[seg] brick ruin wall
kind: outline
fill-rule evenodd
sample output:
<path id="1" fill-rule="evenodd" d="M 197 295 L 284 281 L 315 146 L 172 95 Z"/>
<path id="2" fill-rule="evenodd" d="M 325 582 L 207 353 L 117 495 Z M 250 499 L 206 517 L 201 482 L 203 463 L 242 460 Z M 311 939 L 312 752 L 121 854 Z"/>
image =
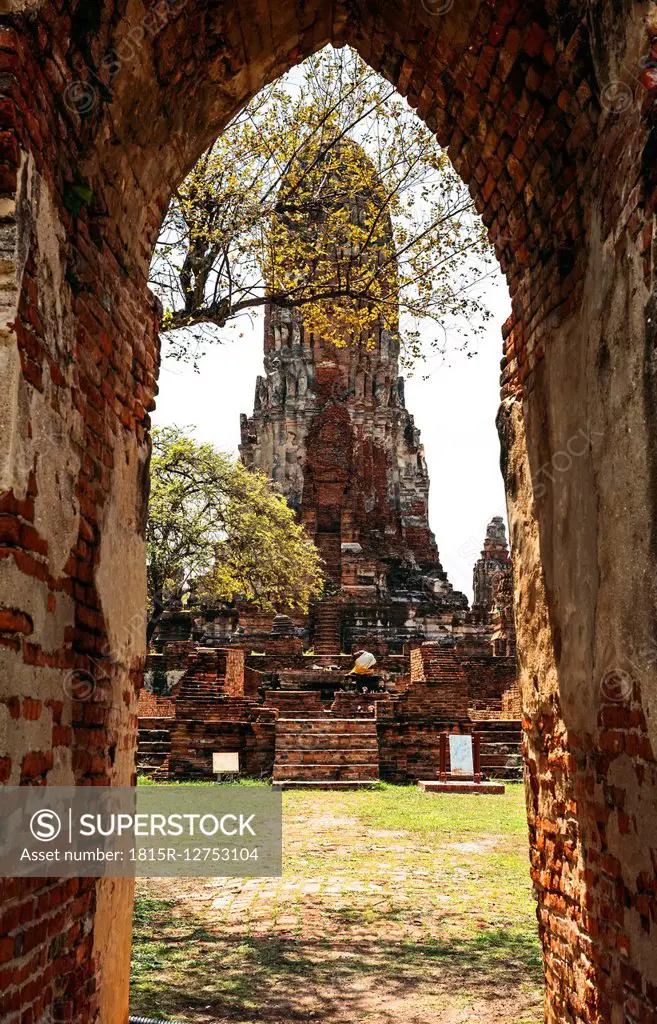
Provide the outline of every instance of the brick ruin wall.
<path id="1" fill-rule="evenodd" d="M 657 407 L 653 236 L 656 186 L 654 72 L 645 62 L 655 35 L 654 4 L 508 2 L 456 5 L 437 18 L 420 5 L 280 4 L 243 24 L 232 6 L 168 4 L 164 15 L 105 1 L 93 6 L 8 0 L 0 25 L 0 223 L 3 257 L 0 437 L 1 704 L 6 729 L 0 771 L 8 783 L 128 784 L 134 777 L 137 695 L 143 668 L 144 524 L 149 426 L 158 366 L 157 307 L 145 287 L 152 248 L 172 188 L 249 93 L 328 41 L 350 42 L 405 95 L 448 150 L 491 234 L 512 295 L 513 313 L 504 330 L 503 405 L 499 416 L 514 565 L 532 861 L 546 971 L 547 1024 L 633 1024 L 653 1019 L 657 1010 L 656 901 L 657 679 L 652 648 Z M 127 1016 L 131 883 L 3 879 L 0 1017 L 10 1024 L 46 1013 L 82 1023 L 123 1024 Z M 115 82 L 107 55 L 124 43 Z M 112 87 L 94 85 L 96 70 Z"/>
<path id="2" fill-rule="evenodd" d="M 141 730 L 144 720 L 152 718 L 174 718 L 176 705 L 175 697 L 169 696 L 161 696 L 150 692 L 144 688 L 139 692 L 138 707 L 138 716 Z"/>
<path id="3" fill-rule="evenodd" d="M 440 735 L 452 731 L 453 722 L 448 716 L 442 721 L 435 717 L 405 715 L 402 711 L 399 718 L 385 715 L 388 709 L 377 707 L 377 728 L 380 776 L 384 781 L 400 784 L 406 784 L 438 778 L 440 763 Z M 522 779 L 521 726 L 516 720 L 505 721 L 495 720 L 474 723 L 472 731 L 480 734 L 481 771 L 484 778 L 517 781 Z M 448 746 L 446 769 L 451 770 Z"/>
<path id="4" fill-rule="evenodd" d="M 245 722 L 240 720 L 244 715 L 235 714 L 235 722 L 226 718 L 214 723 L 189 720 L 179 723 L 172 733 L 169 778 L 187 780 L 215 778 L 212 769 L 212 752 L 239 752 L 240 772 L 247 777 L 271 777 L 274 759 L 275 739 L 275 724 L 273 719 L 268 722 Z"/>
<path id="5" fill-rule="evenodd" d="M 426 644 L 411 651 L 408 677 L 396 676 L 397 695 L 351 692 L 338 689 L 332 698 L 327 695 L 342 681 L 331 672 L 293 668 L 284 671 L 285 689 L 267 689 L 263 676 L 257 675 L 258 692 L 249 693 L 249 669 L 245 662 L 245 650 L 239 648 L 211 649 L 188 657 L 188 670 L 169 695 L 159 696 L 142 689 L 139 698 L 139 732 L 138 765 L 144 773 L 177 778 L 213 778 L 211 759 L 212 751 L 237 751 L 240 755 L 240 772 L 245 775 L 266 776 L 274 760 L 274 719 L 376 718 L 381 778 L 398 783 L 412 783 L 421 778 L 436 778 L 439 769 L 439 735 L 460 722 L 468 732 L 473 721 L 471 679 L 481 708 L 488 709 L 478 717 L 500 720 L 501 702 L 497 696 L 506 688 L 508 675 L 513 671 L 513 659 L 495 659 Z M 485 776 L 512 779 L 520 777 L 520 725 L 518 721 L 476 726 L 487 731 L 482 750 L 482 769 Z M 217 682 L 212 703 L 208 706 L 206 690 L 194 680 L 201 668 L 207 677 L 209 667 Z M 494 667 L 486 697 L 481 693 L 489 661 Z M 297 680 L 311 689 L 294 689 Z"/>
<path id="6" fill-rule="evenodd" d="M 440 762 L 440 735 L 458 726 L 463 732 L 481 732 L 481 767 L 485 777 L 512 780 L 521 778 L 521 733 L 519 720 L 502 720 L 501 695 L 515 679 L 515 660 L 487 658 L 483 656 L 465 656 L 457 649 L 446 649 L 437 644 L 428 643 L 410 650 L 410 683 L 406 693 L 390 701 L 376 701 L 376 711 L 381 777 L 387 781 L 404 783 L 436 778 Z M 473 714 L 473 704 L 479 707 L 481 714 Z M 487 685 L 482 686 L 490 667 Z"/>
<path id="7" fill-rule="evenodd" d="M 237 697 L 245 695 L 245 652 L 239 649 L 229 648 L 227 654 L 225 673 L 224 688 L 226 695 Z"/>
<path id="8" fill-rule="evenodd" d="M 410 650 L 410 685 L 408 693 L 401 700 L 408 715 L 422 715 L 427 716 L 433 713 L 439 717 L 449 718 L 456 721 L 468 719 L 469 694 L 467 673 L 462 660 L 455 650 L 446 650 L 438 645 L 426 644 Z"/>
<path id="9" fill-rule="evenodd" d="M 518 720 L 522 719 L 522 695 L 517 678 L 510 688 L 504 691 L 502 698 L 502 708 L 501 717 L 505 719 Z"/>
<path id="10" fill-rule="evenodd" d="M 512 705 L 512 695 L 520 696 L 517 684 L 517 665 L 515 657 L 494 657 L 470 655 L 464 662 L 467 677 L 468 695 L 468 712 L 470 717 L 477 720 L 491 720 L 497 718 L 521 718 L 521 710 L 518 704 L 516 715 L 508 713 Z"/>

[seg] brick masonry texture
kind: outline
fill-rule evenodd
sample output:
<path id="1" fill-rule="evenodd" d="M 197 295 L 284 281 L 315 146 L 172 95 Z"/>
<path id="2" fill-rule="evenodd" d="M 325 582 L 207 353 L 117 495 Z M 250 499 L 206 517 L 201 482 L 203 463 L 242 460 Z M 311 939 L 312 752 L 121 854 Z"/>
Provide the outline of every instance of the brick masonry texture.
<path id="1" fill-rule="evenodd" d="M 0 771 L 6 783 L 128 784 L 133 776 L 137 693 L 143 669 L 144 544 L 149 415 L 157 388 L 157 306 L 145 286 L 151 252 L 170 193 L 209 142 L 249 95 L 328 41 L 351 44 L 404 94 L 447 149 L 493 238 L 512 298 L 512 314 L 504 329 L 500 429 L 512 541 L 532 860 L 545 962 L 547 1024 L 645 1024 L 657 1016 L 657 764 L 657 682 L 654 653 L 657 390 L 654 218 L 657 193 L 655 3 L 493 0 L 454 5 L 440 16 L 418 3 L 251 3 L 82 1 L 6 0 L 0 22 L 0 230 L 2 286 L 0 440 L 0 707 L 5 725 Z M 2 880 L 0 1015 L 7 1024 L 31 1024 L 49 1011 L 58 1020 L 126 1024 L 131 887 L 102 881 Z"/>

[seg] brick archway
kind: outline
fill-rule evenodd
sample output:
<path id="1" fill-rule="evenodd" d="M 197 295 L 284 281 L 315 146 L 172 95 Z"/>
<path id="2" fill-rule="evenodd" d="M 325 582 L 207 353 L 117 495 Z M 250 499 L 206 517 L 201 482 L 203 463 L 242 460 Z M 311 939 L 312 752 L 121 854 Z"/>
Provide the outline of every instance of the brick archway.
<path id="1" fill-rule="evenodd" d="M 434 131 L 468 184 L 496 246 L 513 297 L 513 316 L 505 328 L 500 427 L 516 570 L 516 604 L 525 714 L 528 811 L 547 979 L 547 1021 L 649 1021 L 657 1011 L 657 724 L 655 633 L 656 375 L 653 231 L 655 200 L 654 72 L 645 64 L 657 26 L 655 4 L 521 3 L 517 0 L 327 3 L 217 4 L 208 0 L 162 0 L 158 5 L 10 0 L 0 26 L 3 284 L 0 523 L 0 648 L 4 733 L 0 777 L 7 783 L 126 784 L 133 770 L 136 692 L 143 656 L 144 524 L 149 420 L 158 378 L 157 312 L 145 285 L 151 251 L 170 191 L 234 112 L 260 87 L 327 42 L 352 44 L 371 65 L 392 80 Z M 7 1021 L 36 1019 L 53 1004 L 63 1020 L 126 1022 L 130 892 L 126 883 L 4 883 L 0 1013 Z"/>

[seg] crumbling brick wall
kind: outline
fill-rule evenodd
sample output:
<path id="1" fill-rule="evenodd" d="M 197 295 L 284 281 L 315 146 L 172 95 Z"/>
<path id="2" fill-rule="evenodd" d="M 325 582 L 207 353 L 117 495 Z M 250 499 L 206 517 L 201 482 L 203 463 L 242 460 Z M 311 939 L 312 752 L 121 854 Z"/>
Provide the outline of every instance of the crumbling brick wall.
<path id="1" fill-rule="evenodd" d="M 243 696 L 245 693 L 245 651 L 242 649 L 231 647 L 227 649 L 224 690 L 227 695 L 234 696 Z"/>
<path id="2" fill-rule="evenodd" d="M 468 678 L 463 659 L 456 650 L 444 647 L 436 643 L 427 643 L 414 648 L 410 651 L 410 684 L 402 699 L 407 715 L 432 715 L 455 720 L 468 718 Z"/>
<path id="3" fill-rule="evenodd" d="M 150 692 L 143 687 L 139 692 L 137 712 L 139 719 L 148 718 L 173 718 L 175 715 L 175 697 L 167 696 L 161 696 Z"/>
<path id="4" fill-rule="evenodd" d="M 274 720 L 253 722 L 246 721 L 245 716 L 236 714 L 233 720 L 226 718 L 218 722 L 177 721 L 171 735 L 171 752 L 169 762 L 169 774 L 172 779 L 213 779 L 212 752 L 239 752 L 240 773 L 255 777 L 266 777 L 271 775 L 274 758 Z"/>
<path id="5" fill-rule="evenodd" d="M 548 1024 L 650 1020 L 657 1011 L 654 929 L 657 677 L 649 644 L 654 637 L 656 380 L 654 275 L 655 153 L 654 3 L 563 4 L 500 2 L 451 6 L 439 15 L 425 4 L 278 3 L 245 21 L 235 6 L 173 0 L 157 6 L 9 0 L 0 23 L 0 179 L 3 257 L 0 436 L 1 709 L 8 725 L 0 765 L 5 782 L 128 784 L 134 773 L 136 698 L 143 667 L 144 541 L 149 416 L 156 390 L 158 309 L 146 286 L 151 251 L 172 190 L 209 142 L 252 92 L 328 40 L 351 43 L 405 95 L 448 151 L 489 231 L 512 295 L 512 314 L 504 329 L 503 406 L 499 417 L 516 581 L 516 619 L 526 742 L 532 857 L 546 967 Z M 3 880 L 2 1015 L 8 1024 L 63 1012 L 80 1023 L 123 1024 L 128 1014 L 130 883 Z M 26 898 L 35 909 L 30 922 L 19 917 Z"/>
<path id="6" fill-rule="evenodd" d="M 509 689 L 504 692 L 502 696 L 502 717 L 509 719 L 521 719 L 522 715 L 522 697 L 520 688 L 516 679 Z"/>
<path id="7" fill-rule="evenodd" d="M 516 684 L 518 671 L 516 659 L 511 657 L 496 657 L 487 655 L 470 655 L 462 661 L 468 678 L 469 708 L 470 717 L 482 720 L 498 718 L 521 718 L 520 708 L 515 716 L 504 712 L 504 697 Z M 511 706 L 507 704 L 507 712 Z"/>

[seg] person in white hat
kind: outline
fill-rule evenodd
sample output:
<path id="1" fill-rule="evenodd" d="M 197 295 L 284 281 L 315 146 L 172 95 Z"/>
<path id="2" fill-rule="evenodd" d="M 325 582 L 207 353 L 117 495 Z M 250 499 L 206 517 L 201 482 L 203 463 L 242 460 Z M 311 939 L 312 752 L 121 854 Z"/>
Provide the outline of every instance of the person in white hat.
<path id="1" fill-rule="evenodd" d="M 372 653 L 361 650 L 354 653 L 355 662 L 350 674 L 353 675 L 372 675 L 376 666 L 376 659 Z"/>

